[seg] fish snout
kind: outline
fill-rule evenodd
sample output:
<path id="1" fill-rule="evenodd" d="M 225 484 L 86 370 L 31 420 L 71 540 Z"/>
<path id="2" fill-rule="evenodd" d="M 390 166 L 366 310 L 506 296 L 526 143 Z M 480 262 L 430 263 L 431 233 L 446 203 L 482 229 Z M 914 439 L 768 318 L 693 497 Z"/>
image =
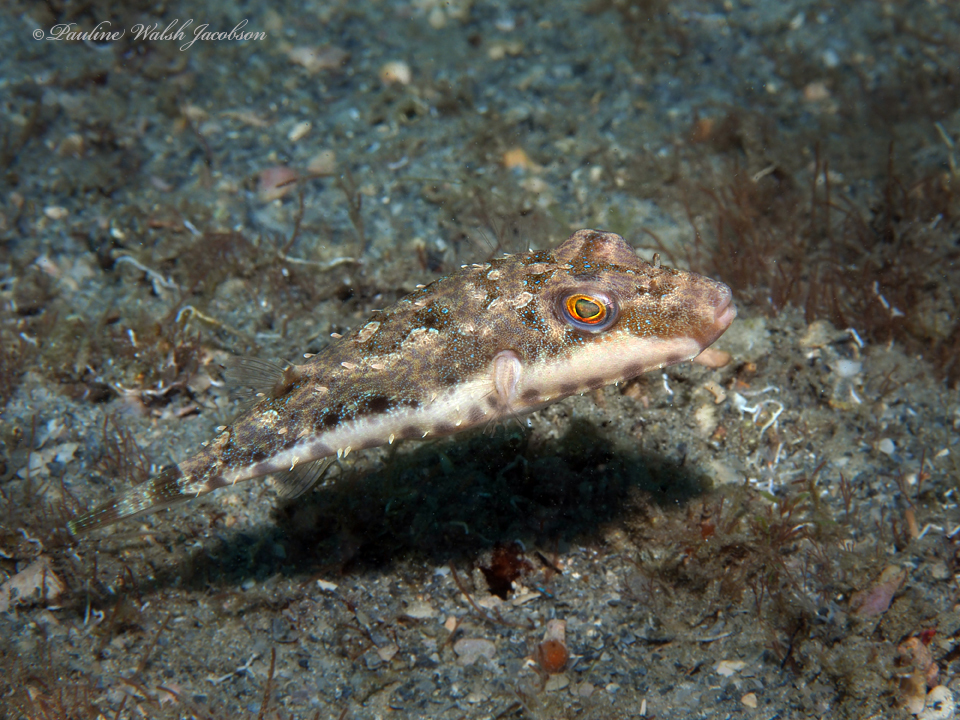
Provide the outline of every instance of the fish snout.
<path id="1" fill-rule="evenodd" d="M 714 310 L 714 325 L 722 332 L 730 325 L 737 315 L 737 309 L 732 300 L 732 292 L 728 286 L 723 283 L 715 282 L 713 291 L 709 301 Z"/>
<path id="2" fill-rule="evenodd" d="M 706 278 L 702 278 L 703 284 L 698 288 L 697 299 L 700 309 L 699 313 L 701 320 L 698 330 L 693 335 L 702 349 L 708 347 L 722 335 L 737 316 L 737 310 L 732 301 L 732 293 L 729 287 L 723 283 Z"/>

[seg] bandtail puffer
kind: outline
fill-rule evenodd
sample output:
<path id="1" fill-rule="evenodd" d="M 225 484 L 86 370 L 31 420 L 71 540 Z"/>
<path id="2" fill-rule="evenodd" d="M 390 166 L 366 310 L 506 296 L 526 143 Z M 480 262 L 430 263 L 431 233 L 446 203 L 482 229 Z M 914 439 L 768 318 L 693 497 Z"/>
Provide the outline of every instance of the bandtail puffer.
<path id="1" fill-rule="evenodd" d="M 386 309 L 374 312 L 366 323 L 332 343 L 301 365 L 277 366 L 253 361 L 240 365 L 240 382 L 259 386 L 258 400 L 193 456 L 67 524 L 74 534 L 174 505 L 237 482 L 272 474 L 284 495 L 294 497 L 313 486 L 329 459 L 401 439 L 445 436 L 536 410 L 564 398 L 694 358 L 724 333 L 737 314 L 727 285 L 692 273 L 647 263 L 617 234 L 581 229 L 554 250 L 532 251 L 472 265 L 421 288 Z"/>

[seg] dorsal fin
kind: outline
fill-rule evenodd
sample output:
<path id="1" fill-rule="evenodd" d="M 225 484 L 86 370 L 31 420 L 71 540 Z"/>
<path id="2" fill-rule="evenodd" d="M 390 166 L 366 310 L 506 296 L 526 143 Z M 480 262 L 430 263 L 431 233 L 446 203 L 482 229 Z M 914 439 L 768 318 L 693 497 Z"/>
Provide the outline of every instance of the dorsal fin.
<path id="1" fill-rule="evenodd" d="M 319 481 L 336 457 L 325 457 L 314 461 L 298 464 L 290 470 L 274 473 L 274 482 L 281 497 L 288 499 L 296 498 L 309 490 Z"/>
<path id="2" fill-rule="evenodd" d="M 243 409 L 264 397 L 280 398 L 289 392 L 301 376 L 299 367 L 289 362 L 283 365 L 260 359 L 235 357 L 229 361 L 224 375 L 232 393 L 241 399 Z"/>

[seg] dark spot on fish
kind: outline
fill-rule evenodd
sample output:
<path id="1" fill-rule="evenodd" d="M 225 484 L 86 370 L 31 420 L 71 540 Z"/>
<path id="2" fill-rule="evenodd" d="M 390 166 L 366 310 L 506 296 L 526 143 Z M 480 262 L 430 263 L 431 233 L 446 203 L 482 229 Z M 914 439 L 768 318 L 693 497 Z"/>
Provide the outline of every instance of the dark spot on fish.
<path id="1" fill-rule="evenodd" d="M 335 454 L 335 451 L 328 445 L 321 443 L 317 443 L 310 446 L 310 450 L 314 457 L 326 457 Z"/>
<path id="2" fill-rule="evenodd" d="M 518 316 L 525 326 L 531 329 L 544 330 L 544 325 L 543 320 L 537 311 L 536 304 L 532 302 L 518 312 Z"/>
<path id="3" fill-rule="evenodd" d="M 382 395 L 376 395 L 367 399 L 366 407 L 369 412 L 379 414 L 385 413 L 391 406 L 391 400 L 389 397 Z"/>
<path id="4" fill-rule="evenodd" d="M 448 367 L 444 367 L 440 369 L 438 380 L 441 385 L 447 387 L 451 386 L 457 383 L 459 379 L 459 375 L 454 368 Z"/>
<path id="5" fill-rule="evenodd" d="M 644 369 L 643 365 L 638 364 L 634 365 L 631 365 L 625 368 L 623 375 L 624 379 L 629 379 L 638 376 L 643 373 Z"/>
<path id="6" fill-rule="evenodd" d="M 229 441 L 224 449 L 224 453 L 228 453 L 232 451 L 243 451 L 244 449 L 258 447 L 264 445 L 273 435 L 272 431 L 258 426 L 252 423 L 245 422 L 234 427 Z"/>
<path id="7" fill-rule="evenodd" d="M 341 416 L 339 412 L 331 411 L 326 411 L 321 417 L 319 421 L 320 427 L 324 429 L 329 429 L 338 425 L 341 421 Z"/>
<path id="8" fill-rule="evenodd" d="M 540 395 L 540 390 L 533 388 L 523 391 L 521 396 L 523 400 L 530 401 L 534 401 L 539 399 Z"/>
<path id="9" fill-rule="evenodd" d="M 403 439 L 409 439 L 421 437 L 422 433 L 417 426 L 409 425 L 404 427 L 397 433 L 397 437 Z"/>
<path id="10" fill-rule="evenodd" d="M 495 394 L 489 394 L 486 399 L 488 404 L 492 408 L 496 408 L 499 404 L 499 397 Z"/>
<path id="11" fill-rule="evenodd" d="M 249 462 L 259 462 L 266 458 L 268 454 L 264 450 L 254 447 L 250 449 L 248 454 Z"/>
<path id="12" fill-rule="evenodd" d="M 447 423 L 440 423 L 436 424 L 431 432 L 432 434 L 440 436 L 445 435 L 449 435 L 454 433 L 458 430 L 453 424 Z"/>
<path id="13" fill-rule="evenodd" d="M 467 412 L 467 419 L 469 423 L 474 424 L 479 423 L 485 419 L 486 414 L 480 406 L 474 406 Z"/>
<path id="14" fill-rule="evenodd" d="M 570 395 L 575 393 L 580 385 L 573 383 L 566 383 L 561 385 L 560 386 L 560 392 L 564 395 Z"/>
<path id="15" fill-rule="evenodd" d="M 415 399 L 407 399 L 399 401 L 400 405 L 408 407 L 412 409 L 416 409 L 420 407 L 420 402 Z"/>
<path id="16" fill-rule="evenodd" d="M 606 379 L 601 377 L 596 378 L 592 378 L 586 382 L 586 386 L 592 389 L 597 389 L 602 387 L 608 384 Z"/>
<path id="17" fill-rule="evenodd" d="M 663 367 L 679 364 L 689 359 L 685 353 L 674 353 L 667 357 L 667 358 Z"/>
<path id="18" fill-rule="evenodd" d="M 225 487 L 229 484 L 222 476 L 216 476 L 209 478 L 205 481 L 205 486 L 211 490 L 215 490 L 220 488 Z"/>
<path id="19" fill-rule="evenodd" d="M 445 324 L 438 313 L 436 305 L 431 305 L 417 313 L 416 320 L 422 328 L 429 330 L 432 329 L 439 329 Z"/>

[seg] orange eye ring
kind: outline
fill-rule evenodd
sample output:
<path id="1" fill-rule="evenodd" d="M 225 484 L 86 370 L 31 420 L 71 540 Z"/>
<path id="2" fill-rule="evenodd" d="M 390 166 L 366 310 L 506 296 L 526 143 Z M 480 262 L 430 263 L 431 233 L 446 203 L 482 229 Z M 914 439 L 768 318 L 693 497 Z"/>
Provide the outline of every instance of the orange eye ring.
<path id="1" fill-rule="evenodd" d="M 607 314 L 606 303 L 602 300 L 591 296 L 580 294 L 575 294 L 566 299 L 566 309 L 572 319 L 593 326 L 602 324 L 606 318 Z"/>

